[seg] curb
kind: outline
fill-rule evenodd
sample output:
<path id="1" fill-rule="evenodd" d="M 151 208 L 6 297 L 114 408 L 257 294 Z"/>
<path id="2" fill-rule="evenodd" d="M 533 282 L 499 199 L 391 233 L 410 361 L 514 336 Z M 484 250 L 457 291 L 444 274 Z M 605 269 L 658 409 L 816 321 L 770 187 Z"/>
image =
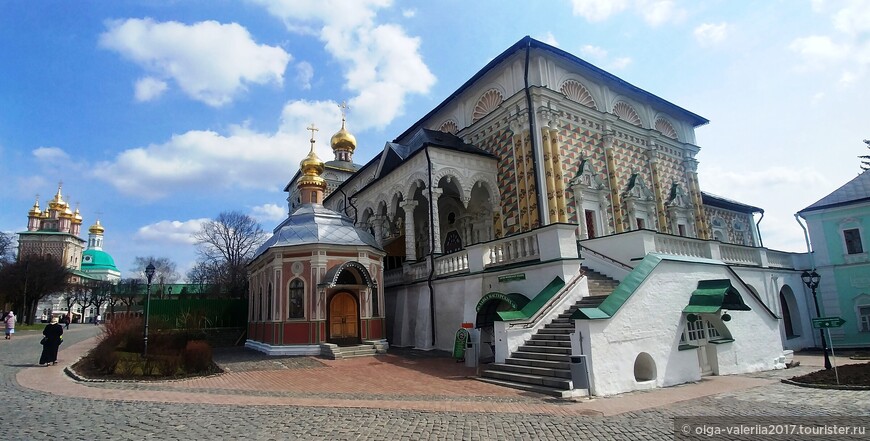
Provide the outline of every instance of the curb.
<path id="1" fill-rule="evenodd" d="M 795 386 L 810 388 L 822 389 L 839 390 L 847 390 L 870 391 L 870 386 L 842 385 L 815 384 L 807 383 L 803 383 L 787 379 L 781 379 L 781 382 L 787 384 Z"/>

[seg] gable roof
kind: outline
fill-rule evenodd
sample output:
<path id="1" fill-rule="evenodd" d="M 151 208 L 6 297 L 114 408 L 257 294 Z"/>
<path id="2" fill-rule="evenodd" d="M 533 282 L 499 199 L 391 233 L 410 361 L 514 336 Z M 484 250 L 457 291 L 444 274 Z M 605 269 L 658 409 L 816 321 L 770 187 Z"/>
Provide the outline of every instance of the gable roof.
<path id="1" fill-rule="evenodd" d="M 870 201 L 870 172 L 864 170 L 863 172 L 836 190 L 814 203 L 800 211 L 799 213 L 803 213 L 818 210 L 853 204 L 861 202 Z"/>
<path id="2" fill-rule="evenodd" d="M 549 52 L 572 63 L 588 70 L 592 74 L 602 79 L 616 83 L 619 87 L 646 99 L 650 102 L 685 118 L 697 127 L 709 123 L 709 120 L 629 83 L 610 73 L 593 65 L 574 55 L 530 37 L 525 36 L 492 60 L 441 103 L 416 122 L 393 141 L 398 142 L 421 127 L 422 123 L 435 115 L 450 102 L 469 88 L 491 70 L 517 52 L 526 49 L 538 49 Z"/>
<path id="3" fill-rule="evenodd" d="M 701 193 L 702 197 L 702 204 L 738 212 L 750 214 L 758 212 L 764 214 L 764 210 L 761 208 L 742 203 L 706 192 L 702 191 Z"/>

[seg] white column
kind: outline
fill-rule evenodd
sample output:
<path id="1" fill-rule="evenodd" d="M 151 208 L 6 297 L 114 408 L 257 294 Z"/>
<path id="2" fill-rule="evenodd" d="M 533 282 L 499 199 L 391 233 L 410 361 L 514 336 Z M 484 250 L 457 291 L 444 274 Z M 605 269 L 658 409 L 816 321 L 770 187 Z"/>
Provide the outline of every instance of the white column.
<path id="1" fill-rule="evenodd" d="M 415 245 L 415 235 L 414 212 L 414 208 L 418 205 L 418 201 L 410 200 L 400 204 L 405 214 L 405 234 L 406 256 L 406 260 L 411 261 L 416 260 Z"/>
<path id="2" fill-rule="evenodd" d="M 443 193 L 443 188 L 431 188 L 432 200 L 429 201 L 429 205 L 432 215 L 432 221 L 433 225 L 431 225 L 432 230 L 432 234 L 434 237 L 434 254 L 441 254 L 442 252 L 439 211 L 438 206 L 438 201 Z M 423 194 L 426 195 L 425 191 Z"/>

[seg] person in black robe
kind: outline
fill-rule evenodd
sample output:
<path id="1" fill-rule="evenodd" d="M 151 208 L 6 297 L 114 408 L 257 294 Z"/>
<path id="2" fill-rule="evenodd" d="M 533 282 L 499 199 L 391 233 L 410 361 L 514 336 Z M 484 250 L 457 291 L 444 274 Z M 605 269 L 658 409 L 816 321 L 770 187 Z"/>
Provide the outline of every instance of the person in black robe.
<path id="1" fill-rule="evenodd" d="M 58 317 L 53 317 L 50 324 L 46 325 L 43 331 L 43 348 L 39 363 L 42 366 L 57 364 L 57 357 L 58 349 L 62 341 L 63 328 L 58 322 Z"/>

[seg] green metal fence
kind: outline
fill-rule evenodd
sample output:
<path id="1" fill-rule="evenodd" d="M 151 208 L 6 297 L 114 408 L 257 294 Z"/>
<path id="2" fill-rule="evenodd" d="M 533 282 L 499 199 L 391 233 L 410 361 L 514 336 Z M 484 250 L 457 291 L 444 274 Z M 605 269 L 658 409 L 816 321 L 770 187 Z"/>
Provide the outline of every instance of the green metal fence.
<path id="1" fill-rule="evenodd" d="M 198 299 L 184 298 L 177 299 L 151 300 L 149 318 L 156 326 L 174 329 L 187 329 L 241 327 L 247 326 L 248 304 L 246 300 L 232 299 Z"/>

